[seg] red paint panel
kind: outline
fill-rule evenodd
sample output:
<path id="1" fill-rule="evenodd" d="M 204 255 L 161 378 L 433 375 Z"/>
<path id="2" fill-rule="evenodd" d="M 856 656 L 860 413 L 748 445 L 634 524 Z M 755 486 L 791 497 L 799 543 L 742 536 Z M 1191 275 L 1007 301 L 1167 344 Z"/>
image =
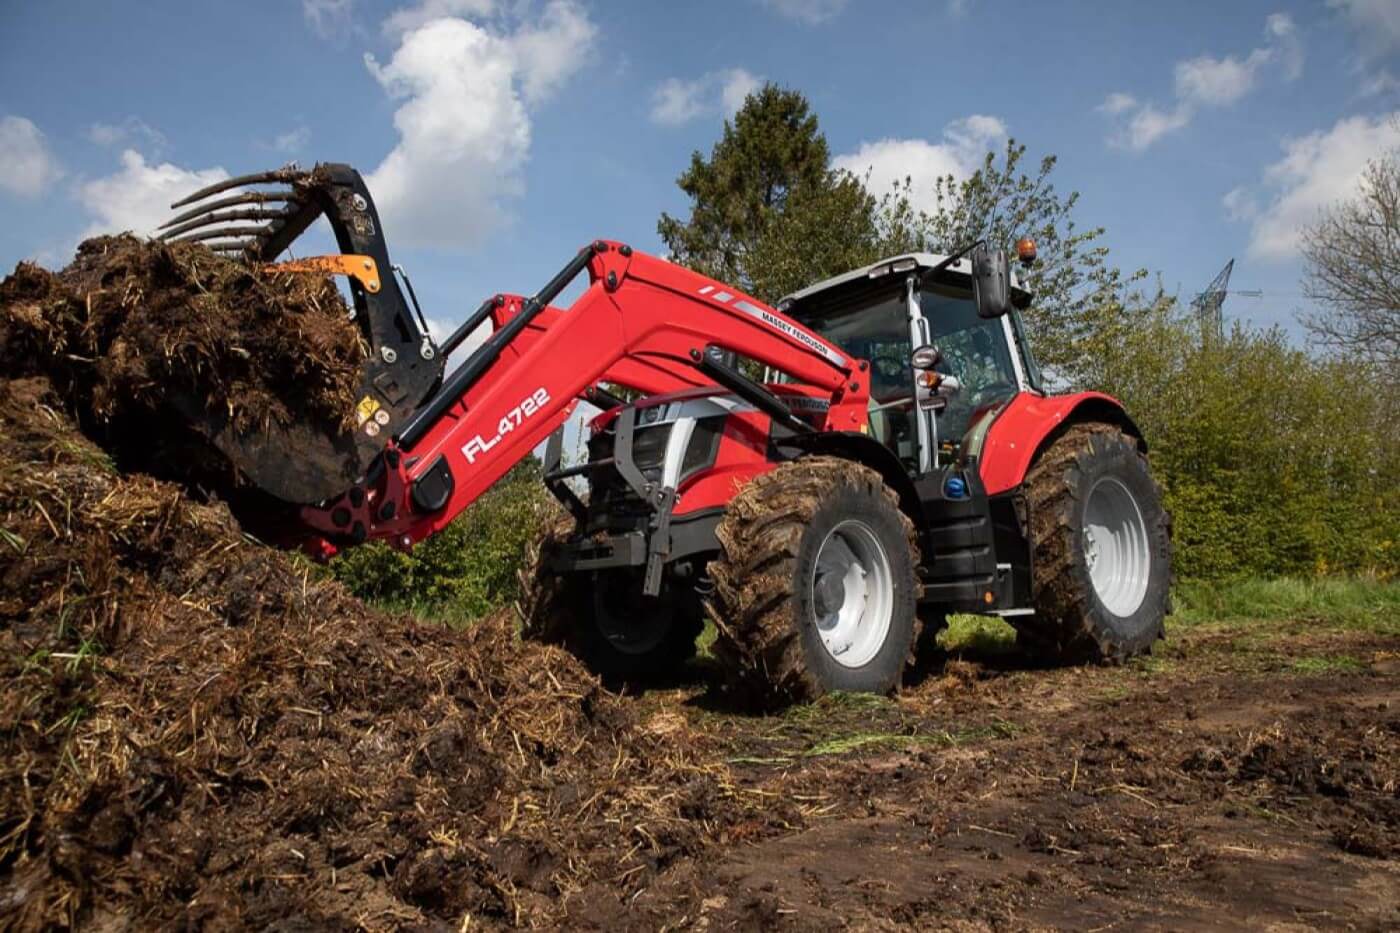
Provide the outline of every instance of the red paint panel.
<path id="1" fill-rule="evenodd" d="M 1024 392 L 1014 397 L 997 417 L 988 431 L 979 462 L 980 475 L 987 494 L 992 495 L 1015 488 L 1022 482 L 1045 438 L 1067 420 L 1073 420 L 1077 411 L 1087 405 L 1101 412 L 1106 407 L 1121 414 L 1123 410 L 1120 402 L 1104 393 L 1090 392 L 1046 397 Z"/>

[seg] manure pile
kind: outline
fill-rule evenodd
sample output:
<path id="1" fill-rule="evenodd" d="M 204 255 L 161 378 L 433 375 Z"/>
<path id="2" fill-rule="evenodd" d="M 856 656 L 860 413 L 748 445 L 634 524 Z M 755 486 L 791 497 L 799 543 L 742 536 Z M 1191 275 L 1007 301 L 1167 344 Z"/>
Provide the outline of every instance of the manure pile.
<path id="1" fill-rule="evenodd" d="M 124 927 L 460 927 L 468 918 L 493 924 L 544 925 L 621 920 L 628 899 L 676 859 L 783 818 L 742 804 L 724 766 L 706 762 L 659 717 L 645 723 L 560 649 L 518 642 L 508 612 L 461 633 L 370 610 L 312 569 L 245 536 L 224 505 L 185 485 L 127 472 L 96 442 L 111 417 L 136 410 L 171 380 L 200 387 L 214 403 L 237 405 L 276 383 L 225 341 L 264 328 L 259 302 L 330 300 L 323 281 L 288 293 L 257 279 L 230 286 L 249 303 L 232 308 L 192 268 L 214 257 L 119 239 L 86 244 L 74 268 L 54 276 L 27 265 L 0 286 L 0 356 L 10 368 L 0 397 L 0 929 L 79 924 Z M 327 370 L 306 398 L 336 405 L 343 388 Z M 355 347 L 325 335 L 326 358 L 350 359 Z M 101 300 L 81 299 L 81 280 L 105 282 Z M 276 366 L 282 335 L 263 333 Z"/>

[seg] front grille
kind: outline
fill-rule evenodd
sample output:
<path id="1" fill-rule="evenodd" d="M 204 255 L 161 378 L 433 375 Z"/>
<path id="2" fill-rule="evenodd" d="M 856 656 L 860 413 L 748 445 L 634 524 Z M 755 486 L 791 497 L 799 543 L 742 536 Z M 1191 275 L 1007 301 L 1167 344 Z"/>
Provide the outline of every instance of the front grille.
<path id="1" fill-rule="evenodd" d="M 590 505 L 587 529 L 590 533 L 599 531 L 620 532 L 644 528 L 651 515 L 651 509 L 625 482 L 614 465 L 590 471 Z M 669 423 L 636 427 L 633 434 L 632 458 L 646 482 L 659 487 L 663 478 L 666 450 L 673 424 Z M 724 414 L 697 419 L 682 460 L 680 481 L 714 463 L 725 420 Z M 616 434 L 610 429 L 591 436 L 588 446 L 590 463 L 614 457 Z"/>

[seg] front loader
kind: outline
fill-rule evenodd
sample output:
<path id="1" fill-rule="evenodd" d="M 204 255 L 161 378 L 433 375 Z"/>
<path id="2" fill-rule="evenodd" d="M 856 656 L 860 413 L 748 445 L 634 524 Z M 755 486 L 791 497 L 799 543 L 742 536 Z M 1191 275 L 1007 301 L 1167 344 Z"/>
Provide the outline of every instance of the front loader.
<path id="1" fill-rule="evenodd" d="M 887 692 L 897 684 L 919 630 L 934 634 L 950 612 L 1003 616 L 1037 650 L 1057 658 L 1118 660 L 1147 651 L 1162 634 L 1170 572 L 1169 525 L 1139 431 L 1115 399 L 1095 393 L 1049 394 L 1026 342 L 1019 313 L 1031 303 L 1002 254 L 977 243 L 946 257 L 920 253 L 894 257 L 808 287 L 771 307 L 719 282 L 608 240 L 590 243 L 534 296 L 495 295 L 439 346 L 429 338 L 422 314 L 399 288 L 369 192 L 349 166 L 321 165 L 237 178 L 191 195 L 166 235 L 203 241 L 252 263 L 273 263 L 318 216 L 329 221 L 341 254 L 279 263 L 282 270 L 345 274 L 369 355 L 353 431 L 240 434 L 220 423 L 195 423 L 262 490 L 298 507 L 296 537 L 321 556 L 372 539 L 406 549 L 444 527 L 520 460 L 545 443 L 545 482 L 561 503 L 561 518 L 526 555 L 521 610 L 525 635 L 561 641 L 610 679 L 638 679 L 663 673 L 689 657 L 706 616 L 717 628 L 715 648 L 735 683 L 776 699 L 803 700 L 833 690 Z M 587 460 L 563 464 L 561 427 L 582 399 L 603 409 L 590 423 Z M 445 358 L 488 325 L 492 334 L 450 372 Z M 590 285 L 567 309 L 550 304 L 584 273 Z M 620 386 L 635 397 L 625 404 L 611 392 Z"/>

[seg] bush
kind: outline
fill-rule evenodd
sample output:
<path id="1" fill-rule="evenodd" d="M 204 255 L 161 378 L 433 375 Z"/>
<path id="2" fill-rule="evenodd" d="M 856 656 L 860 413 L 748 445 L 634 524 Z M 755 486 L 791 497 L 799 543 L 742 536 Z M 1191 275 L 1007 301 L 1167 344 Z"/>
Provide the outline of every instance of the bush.
<path id="1" fill-rule="evenodd" d="M 1125 336 L 1119 351 L 1102 361 L 1100 388 L 1120 398 L 1146 435 L 1153 466 L 1174 517 L 1176 569 L 1180 576 L 1203 578 L 1349 573 L 1394 576 L 1400 567 L 1400 434 L 1396 425 L 1396 386 L 1363 361 L 1318 358 L 1291 346 L 1278 329 L 1259 331 L 1237 325 L 1225 337 L 1203 336 L 1192 321 L 1163 312 Z"/>
<path id="2" fill-rule="evenodd" d="M 519 595 L 517 575 L 524 549 L 547 514 L 557 507 L 542 482 L 541 463 L 532 457 L 520 463 L 441 532 L 404 554 L 380 542 L 351 549 L 331 561 L 332 574 L 361 597 L 381 603 L 406 606 L 465 621 L 478 618 L 498 607 L 513 602 Z"/>

